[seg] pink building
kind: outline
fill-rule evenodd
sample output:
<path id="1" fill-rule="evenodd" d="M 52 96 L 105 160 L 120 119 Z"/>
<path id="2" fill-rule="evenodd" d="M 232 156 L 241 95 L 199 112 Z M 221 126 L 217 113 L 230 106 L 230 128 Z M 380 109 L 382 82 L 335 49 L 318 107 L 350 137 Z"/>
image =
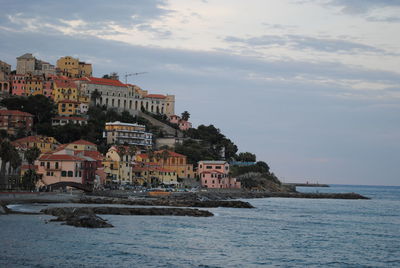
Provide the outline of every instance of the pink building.
<path id="1" fill-rule="evenodd" d="M 205 188 L 241 188 L 240 182 L 236 181 L 236 178 L 229 177 L 229 164 L 225 161 L 198 161 L 198 175 L 200 179 L 201 186 Z"/>
<path id="2" fill-rule="evenodd" d="M 49 98 L 53 99 L 52 90 L 53 92 L 53 82 L 51 81 L 43 81 L 43 95 L 44 95 Z"/>
<path id="3" fill-rule="evenodd" d="M 22 96 L 26 96 L 26 91 L 25 93 L 26 87 L 26 76 L 24 75 L 13 75 L 11 78 L 11 94 L 13 95 Z"/>
<path id="4" fill-rule="evenodd" d="M 191 128 L 192 128 L 192 123 L 188 122 L 190 121 L 182 120 L 179 116 L 175 115 L 171 115 L 169 121 L 170 123 L 177 124 L 180 130 L 185 131 Z"/>
<path id="5" fill-rule="evenodd" d="M 80 183 L 86 185 L 93 185 L 95 178 L 97 167 L 97 161 L 94 159 L 83 154 L 76 154 L 72 149 L 62 149 L 57 151 L 43 154 L 34 162 L 37 167 L 37 173 L 41 175 L 41 181 L 39 182 L 40 186 L 44 186 L 60 182 L 71 182 Z"/>

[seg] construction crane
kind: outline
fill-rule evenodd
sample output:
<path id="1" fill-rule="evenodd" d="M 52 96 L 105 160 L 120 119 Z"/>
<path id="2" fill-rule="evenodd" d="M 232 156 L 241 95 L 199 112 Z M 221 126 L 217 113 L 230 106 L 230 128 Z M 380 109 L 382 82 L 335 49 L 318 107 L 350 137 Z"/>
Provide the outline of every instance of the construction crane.
<path id="1" fill-rule="evenodd" d="M 127 73 L 124 75 L 125 79 L 125 84 L 127 84 L 127 78 L 130 76 L 138 75 L 148 73 L 146 72 L 139 72 L 137 73 L 128 73 L 130 74 Z"/>

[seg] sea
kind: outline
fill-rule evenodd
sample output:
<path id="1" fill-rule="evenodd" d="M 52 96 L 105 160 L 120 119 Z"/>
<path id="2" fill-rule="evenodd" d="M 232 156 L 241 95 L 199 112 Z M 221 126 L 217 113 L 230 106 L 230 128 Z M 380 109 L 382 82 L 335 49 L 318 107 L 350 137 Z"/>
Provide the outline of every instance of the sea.
<path id="1" fill-rule="evenodd" d="M 204 218 L 169 216 L 122 216 L 100 215 L 112 224 L 115 228 L 96 229 L 78 228 L 47 221 L 54 217 L 43 215 L 10 215 L 0 216 L 0 267 L 201 267 L 205 268 L 218 267 L 400 267 L 400 187 L 345 185 L 331 185 L 329 188 L 313 188 L 299 187 L 298 190 L 304 192 L 356 192 L 371 198 L 371 200 L 300 199 L 280 198 L 247 199 L 256 209 L 218 208 L 207 209 L 216 216 Z M 36 211 L 42 209 L 43 205 L 31 204 L 29 205 L 15 205 L 13 209 L 24 211 Z"/>

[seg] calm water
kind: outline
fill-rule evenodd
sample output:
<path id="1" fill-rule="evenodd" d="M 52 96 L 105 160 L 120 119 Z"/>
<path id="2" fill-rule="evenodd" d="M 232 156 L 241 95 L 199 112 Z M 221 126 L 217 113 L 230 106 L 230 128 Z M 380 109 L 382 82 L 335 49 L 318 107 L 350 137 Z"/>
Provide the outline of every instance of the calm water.
<path id="1" fill-rule="evenodd" d="M 256 209 L 236 209 L 224 208 L 210 209 L 216 216 L 208 218 L 142 216 L 102 216 L 110 221 L 116 228 L 107 229 L 87 229 L 61 225 L 60 223 L 44 223 L 52 217 L 41 215 L 37 216 L 15 215 L 0 216 L 0 267 L 193 267 L 266 267 L 270 266 L 291 267 L 400 267 L 400 187 L 343 186 L 335 185 L 330 188 L 300 188 L 301 191 L 310 191 L 357 192 L 375 198 L 371 200 L 326 200 L 273 198 L 247 200 L 257 207 Z M 37 209 L 41 207 L 27 206 L 22 209 Z"/>

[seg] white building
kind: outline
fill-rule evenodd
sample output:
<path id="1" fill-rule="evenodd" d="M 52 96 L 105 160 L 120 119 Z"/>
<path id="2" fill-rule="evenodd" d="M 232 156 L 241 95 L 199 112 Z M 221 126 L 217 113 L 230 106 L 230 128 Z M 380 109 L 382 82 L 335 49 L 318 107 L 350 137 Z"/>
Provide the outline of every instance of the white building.
<path id="1" fill-rule="evenodd" d="M 103 138 L 107 138 L 107 144 L 126 144 L 138 146 L 144 148 L 152 148 L 152 133 L 145 132 L 145 126 L 137 124 L 125 123 L 117 121 L 115 122 L 110 122 L 106 123 L 105 129 L 103 133 Z"/>

